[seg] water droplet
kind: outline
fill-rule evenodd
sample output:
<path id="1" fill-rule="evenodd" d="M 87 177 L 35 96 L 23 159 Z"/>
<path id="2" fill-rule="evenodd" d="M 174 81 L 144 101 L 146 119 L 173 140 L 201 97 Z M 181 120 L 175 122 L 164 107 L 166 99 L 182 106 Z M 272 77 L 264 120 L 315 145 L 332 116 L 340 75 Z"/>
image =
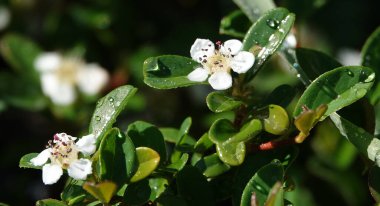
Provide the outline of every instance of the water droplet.
<path id="1" fill-rule="evenodd" d="M 98 107 L 102 106 L 103 102 L 103 99 L 102 99 L 98 100 L 96 107 L 97 106 Z"/>
<path id="2" fill-rule="evenodd" d="M 101 117 L 99 116 L 95 116 L 95 120 L 98 121 L 102 120 L 101 119 Z"/>
<path id="3" fill-rule="evenodd" d="M 350 75 L 348 76 L 353 77 L 354 75 L 354 74 L 351 70 L 347 69 L 346 70 L 347 75 Z"/>
<path id="4" fill-rule="evenodd" d="M 364 82 L 367 80 L 370 75 L 368 71 L 366 70 L 361 70 L 359 77 L 359 81 Z M 371 77 L 374 78 L 374 77 L 375 76 Z"/>
<path id="5" fill-rule="evenodd" d="M 302 76 L 299 74 L 297 74 L 297 78 L 300 78 Z"/>
<path id="6" fill-rule="evenodd" d="M 114 103 L 114 98 L 112 97 L 108 97 L 108 101 L 112 103 L 113 101 Z"/>
<path id="7" fill-rule="evenodd" d="M 294 68 L 298 69 L 300 67 L 298 63 L 294 63 L 293 66 Z"/>
<path id="8" fill-rule="evenodd" d="M 269 19 L 266 21 L 268 26 L 273 29 L 277 29 L 279 25 L 279 22 L 277 20 Z"/>
<path id="9" fill-rule="evenodd" d="M 368 83 L 374 81 L 375 77 L 375 73 L 373 73 L 367 77 L 364 81 L 366 83 Z"/>

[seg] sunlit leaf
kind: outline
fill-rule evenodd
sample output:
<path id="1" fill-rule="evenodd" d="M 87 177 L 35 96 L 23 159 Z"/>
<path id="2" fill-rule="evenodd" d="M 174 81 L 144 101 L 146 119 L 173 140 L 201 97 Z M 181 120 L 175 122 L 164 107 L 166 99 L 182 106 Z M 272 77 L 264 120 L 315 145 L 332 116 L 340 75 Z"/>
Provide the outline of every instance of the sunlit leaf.
<path id="1" fill-rule="evenodd" d="M 106 181 L 96 184 L 92 184 L 94 183 L 87 182 L 83 185 L 83 189 L 85 190 L 97 199 L 101 201 L 103 203 L 109 203 L 112 197 L 116 192 L 117 188 L 117 186 L 115 183 L 107 181 Z"/>
<path id="2" fill-rule="evenodd" d="M 138 159 L 139 165 L 137 170 L 133 177 L 132 177 L 130 181 L 132 182 L 136 182 L 148 176 L 155 170 L 158 165 L 160 161 L 160 157 L 158 153 L 152 149 L 147 147 L 139 147 L 137 148 L 136 149 L 136 154 Z"/>

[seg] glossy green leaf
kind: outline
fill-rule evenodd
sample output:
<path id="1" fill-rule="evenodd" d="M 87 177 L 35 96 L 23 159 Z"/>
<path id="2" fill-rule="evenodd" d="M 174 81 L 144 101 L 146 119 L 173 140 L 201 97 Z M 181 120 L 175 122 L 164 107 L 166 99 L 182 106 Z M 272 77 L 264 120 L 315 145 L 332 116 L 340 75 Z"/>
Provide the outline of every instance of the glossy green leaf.
<path id="1" fill-rule="evenodd" d="M 191 117 L 187 117 L 182 123 L 178 132 L 177 137 L 178 141 L 176 143 L 175 148 L 171 156 L 171 162 L 176 162 L 180 159 L 182 152 L 180 151 L 190 151 L 193 149 L 193 145 L 186 145 L 185 142 L 185 138 L 187 135 L 191 126 L 192 122 L 192 121 Z"/>
<path id="2" fill-rule="evenodd" d="M 184 198 L 189 206 L 210 206 L 215 205 L 214 202 L 213 190 L 206 179 L 199 171 L 199 170 L 194 167 L 187 165 L 182 170 L 177 173 L 177 189 L 179 196 Z"/>
<path id="3" fill-rule="evenodd" d="M 362 65 L 365 66 L 372 68 L 378 77 L 380 76 L 380 27 L 378 27 L 370 36 L 366 41 L 363 47 L 362 52 Z M 379 79 L 377 78 L 375 83 L 379 82 Z"/>
<path id="4" fill-rule="evenodd" d="M 211 148 L 214 144 L 209 138 L 208 133 L 206 133 L 200 137 L 194 146 L 194 151 L 200 153 L 204 152 Z"/>
<path id="5" fill-rule="evenodd" d="M 143 68 L 144 76 L 144 82 L 148 85 L 154 88 L 161 89 L 171 89 L 179 87 L 183 87 L 193 85 L 201 84 L 203 83 L 191 81 L 187 78 L 188 74 L 192 72 L 195 68 L 199 67 L 199 63 L 196 62 L 189 58 L 180 56 L 172 55 L 166 55 L 164 56 L 152 57 L 145 60 Z"/>
<path id="6" fill-rule="evenodd" d="M 255 137 L 262 129 L 262 125 L 261 121 L 257 119 L 253 119 L 241 127 L 240 131 L 236 130 L 234 126 L 229 120 L 225 119 L 218 119 L 220 120 L 215 121 L 213 125 L 211 127 L 209 131 L 209 136 L 210 140 L 216 144 L 220 144 L 226 142 L 226 141 L 230 142 L 234 142 L 247 141 Z"/>
<path id="7" fill-rule="evenodd" d="M 226 172 L 230 169 L 230 166 L 224 163 L 219 159 L 218 154 L 215 153 L 207 156 L 206 156 L 197 162 L 195 165 L 203 174 L 205 176 L 209 178 L 218 176 Z"/>
<path id="8" fill-rule="evenodd" d="M 117 129 L 113 128 L 108 132 L 103 140 L 100 145 L 99 152 L 99 172 L 101 179 L 106 180 L 111 180 L 118 184 L 119 186 L 126 182 L 130 178 L 132 177 L 137 169 L 137 159 L 136 154 L 135 147 L 132 141 Z"/>
<path id="9" fill-rule="evenodd" d="M 378 204 L 379 202 L 380 204 L 380 168 L 375 166 L 373 166 L 369 172 L 368 181 L 369 190 L 370 190 L 372 196 Z"/>
<path id="10" fill-rule="evenodd" d="M 375 78 L 375 73 L 370 68 L 358 66 L 344 66 L 325 73 L 312 82 L 308 88 L 304 92 L 297 104 L 292 117 L 297 117 L 301 113 L 303 105 L 311 109 L 315 109 L 322 104 L 326 104 L 328 108 L 322 119 L 323 119 L 332 113 L 342 108 L 351 104 L 364 96 L 371 87 Z"/>
<path id="11" fill-rule="evenodd" d="M 363 129 L 359 127 L 335 113 L 330 115 L 330 118 L 343 136 L 355 146 L 359 152 L 366 156 L 369 159 L 375 162 L 376 165 L 380 167 L 380 140 L 367 132 Z"/>
<path id="12" fill-rule="evenodd" d="M 89 128 L 89 132 L 95 135 L 96 139 L 97 137 L 99 143 L 107 131 L 107 130 L 111 128 L 117 117 L 124 109 L 129 99 L 133 96 L 137 89 L 130 85 L 127 85 L 116 88 L 98 101 L 96 108 L 93 114 Z"/>
<path id="13" fill-rule="evenodd" d="M 269 194 L 270 190 L 275 184 L 277 181 L 282 182 L 284 175 L 284 171 L 283 167 L 280 162 L 276 161 L 265 166 L 258 170 L 256 174 L 253 176 L 244 189 L 241 200 L 241 206 L 251 206 L 251 197 L 254 193 L 257 201 L 260 205 L 264 205 L 265 201 L 266 201 Z"/>
<path id="14" fill-rule="evenodd" d="M 25 155 L 20 159 L 19 163 L 19 167 L 22 168 L 29 168 L 38 169 L 42 169 L 42 166 L 35 166 L 29 161 L 32 159 L 36 157 L 39 153 L 30 153 Z"/>
<path id="15" fill-rule="evenodd" d="M 174 206 L 172 205 L 179 206 L 187 206 L 187 205 L 186 201 L 182 198 L 177 196 L 171 195 L 163 195 L 156 200 L 158 206 Z"/>
<path id="16" fill-rule="evenodd" d="M 270 163 L 275 159 L 280 160 L 284 168 L 288 168 L 298 155 L 298 151 L 296 147 L 284 147 L 286 148 L 281 148 L 274 150 L 264 151 L 260 151 L 260 152 L 247 155 L 242 165 L 237 168 L 234 178 L 232 188 L 232 199 L 233 205 L 239 205 L 241 200 L 242 193 L 244 188 L 247 183 L 258 170 L 262 167 Z"/>
<path id="17" fill-rule="evenodd" d="M 264 105 L 273 104 L 275 104 L 284 107 L 288 106 L 288 105 L 296 95 L 296 90 L 292 86 L 284 84 L 285 85 L 281 85 L 275 88 L 264 101 Z"/>
<path id="18" fill-rule="evenodd" d="M 83 189 L 85 190 L 97 199 L 103 203 L 109 203 L 111 199 L 116 192 L 117 190 L 117 186 L 115 183 L 107 181 L 106 181 L 96 184 L 92 184 L 94 183 L 87 182 L 83 185 Z"/>
<path id="19" fill-rule="evenodd" d="M 126 133 L 128 137 L 130 137 L 136 147 L 148 147 L 156 151 L 160 155 L 160 159 L 163 161 L 167 160 L 166 159 L 166 148 L 163 136 L 157 127 L 149 123 L 141 121 L 137 121 L 129 125 Z"/>
<path id="20" fill-rule="evenodd" d="M 41 53 L 41 49 L 31 40 L 27 38 L 20 35 L 14 34 L 6 34 L 1 40 L 0 49 L 1 53 L 4 58 L 14 69 L 18 71 L 21 75 L 29 77 L 37 81 L 39 80 L 39 75 L 37 71 L 34 66 L 34 62 L 37 56 Z"/>
<path id="21" fill-rule="evenodd" d="M 236 100 L 231 97 L 227 96 L 224 92 L 213 92 L 209 93 L 206 99 L 207 105 L 210 110 L 217 113 L 222 112 L 229 111 L 235 109 L 239 107 L 243 104 L 243 102 Z"/>
<path id="22" fill-rule="evenodd" d="M 246 32 L 249 28 L 251 26 L 251 22 L 250 21 L 243 12 L 239 10 L 235 10 L 226 16 L 222 18 L 220 25 L 219 32 L 220 34 L 224 34 L 239 38 L 243 38 L 244 37 Z"/>
<path id="23" fill-rule="evenodd" d="M 155 170 L 158 165 L 160 161 L 160 157 L 158 153 L 152 149 L 147 147 L 138 147 L 137 149 L 136 147 L 136 152 L 139 164 L 138 168 L 136 172 L 132 178 L 129 180 L 132 182 L 136 182 L 148 176 Z"/>
<path id="24" fill-rule="evenodd" d="M 182 169 L 186 164 L 189 158 L 189 154 L 185 153 L 183 154 L 182 154 L 181 158 L 175 162 L 174 162 L 171 164 L 167 166 L 167 168 L 176 170 L 178 171 Z"/>
<path id="25" fill-rule="evenodd" d="M 40 200 L 36 202 L 36 206 L 68 206 L 65 203 L 58 200 L 52 199 L 42 199 L 44 200 Z"/>
<path id="26" fill-rule="evenodd" d="M 328 55 L 316 50 L 303 48 L 296 48 L 296 57 L 298 61 L 299 66 L 300 66 L 307 76 L 308 80 L 313 80 L 315 79 L 324 73 L 329 71 L 335 68 L 342 66 L 340 63 Z"/>
<path id="27" fill-rule="evenodd" d="M 236 166 L 242 164 L 244 160 L 246 152 L 245 143 L 243 142 L 227 142 L 219 144 L 216 145 L 217 154 L 218 154 L 220 159 L 225 163 L 232 166 Z"/>
<path id="28" fill-rule="evenodd" d="M 252 52 L 255 56 L 255 62 L 253 66 L 246 74 L 246 81 L 248 81 L 258 72 L 260 68 L 263 64 L 279 47 L 291 29 L 295 20 L 295 16 L 287 10 L 283 8 L 276 8 L 265 13 L 260 19 L 255 22 L 249 30 L 244 39 L 243 44 L 243 50 Z"/>
<path id="29" fill-rule="evenodd" d="M 61 194 L 61 199 L 69 205 L 74 205 L 79 203 L 83 201 L 88 195 L 88 193 L 86 193 L 82 186 L 78 184 L 75 184 L 73 180 L 64 188 L 64 189 L 62 193 Z M 81 181 L 80 181 L 81 183 L 83 182 Z"/>
<path id="30" fill-rule="evenodd" d="M 252 22 L 254 22 L 262 15 L 269 10 L 270 10 L 276 7 L 273 1 L 271 0 L 264 0 L 266 1 L 258 0 L 233 0 L 235 4 L 237 4 L 240 8 L 247 16 L 251 21 Z"/>
<path id="31" fill-rule="evenodd" d="M 264 130 L 272 134 L 276 135 L 280 135 L 286 132 L 289 126 L 289 118 L 287 113 L 285 109 L 280 106 L 272 104 L 268 106 L 269 112 L 268 118 L 264 118 Z"/>
<path id="32" fill-rule="evenodd" d="M 178 142 L 179 138 L 180 138 L 178 134 L 179 132 L 179 130 L 175 128 L 172 128 L 166 127 L 164 128 L 159 128 L 159 129 L 163 136 L 165 141 L 167 142 L 174 143 Z M 183 143 L 189 145 L 194 145 L 196 141 L 195 142 L 194 138 L 188 135 L 184 135 L 186 136 L 183 139 Z"/>
<path id="33" fill-rule="evenodd" d="M 305 137 L 309 135 L 309 133 L 311 130 L 317 123 L 320 120 L 327 110 L 327 105 L 325 105 L 323 104 L 316 108 L 315 110 L 307 109 L 295 118 L 294 123 L 296 127 L 301 133 L 300 135 Z"/>

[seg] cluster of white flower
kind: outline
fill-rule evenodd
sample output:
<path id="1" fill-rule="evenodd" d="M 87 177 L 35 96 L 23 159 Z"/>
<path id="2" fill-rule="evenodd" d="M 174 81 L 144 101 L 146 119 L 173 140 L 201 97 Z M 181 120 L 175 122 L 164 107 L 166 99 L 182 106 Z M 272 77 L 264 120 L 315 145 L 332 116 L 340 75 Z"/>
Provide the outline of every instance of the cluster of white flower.
<path id="1" fill-rule="evenodd" d="M 48 96 L 55 105 L 69 105 L 74 103 L 77 97 L 76 86 L 78 87 L 79 91 L 86 95 L 95 95 L 99 93 L 101 89 L 105 86 L 109 79 L 109 76 L 106 70 L 101 67 L 97 64 L 87 64 L 78 58 L 70 57 L 64 57 L 57 53 L 53 52 L 46 52 L 38 56 L 35 61 L 35 68 L 39 71 L 43 93 Z"/>
<path id="2" fill-rule="evenodd" d="M 238 74 L 247 72 L 253 65 L 255 60 L 255 56 L 251 53 L 246 51 L 242 51 L 243 46 L 241 41 L 234 39 L 226 41 L 222 44 L 219 42 L 216 43 L 217 47 L 208 39 L 197 39 L 192 46 L 190 52 L 192 59 L 200 63 L 201 63 L 202 67 L 196 68 L 187 76 L 189 80 L 193 81 L 202 82 L 208 78 L 208 82 L 209 82 L 213 89 L 218 90 L 224 90 L 230 88 L 232 85 L 231 69 Z"/>
<path id="3" fill-rule="evenodd" d="M 35 166 L 43 166 L 42 171 L 42 179 L 45 184 L 53 184 L 57 182 L 63 173 L 63 169 L 67 170 L 69 176 L 75 179 L 80 180 L 85 180 L 89 174 L 92 174 L 92 163 L 89 159 L 85 158 L 79 158 L 79 153 L 83 154 L 84 156 L 88 156 L 94 153 L 96 149 L 96 141 L 95 136 L 91 134 L 83 137 L 76 142 L 74 141 L 78 138 L 70 136 L 64 133 L 54 134 L 54 139 L 49 141 L 46 149 L 42 151 L 39 155 L 32 159 L 31 158 L 31 163 Z M 50 159 L 50 163 L 47 163 L 49 159 Z"/>

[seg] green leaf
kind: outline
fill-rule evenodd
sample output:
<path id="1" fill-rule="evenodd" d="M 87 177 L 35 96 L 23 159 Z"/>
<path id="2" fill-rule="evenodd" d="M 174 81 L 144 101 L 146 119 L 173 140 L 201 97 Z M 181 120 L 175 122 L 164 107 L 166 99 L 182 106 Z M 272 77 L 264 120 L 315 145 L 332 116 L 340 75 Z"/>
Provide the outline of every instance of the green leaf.
<path id="1" fill-rule="evenodd" d="M 19 163 L 19 167 L 22 168 L 29 168 L 38 169 L 42 169 L 42 166 L 35 166 L 29 161 L 32 159 L 36 157 L 39 153 L 30 153 L 25 155 L 20 159 Z"/>
<path id="2" fill-rule="evenodd" d="M 213 125 L 211 127 L 209 131 L 209 136 L 210 140 L 216 144 L 219 144 L 227 142 L 234 142 L 247 141 L 255 137 L 262 129 L 262 125 L 261 121 L 257 119 L 253 119 L 241 127 L 240 131 L 236 130 L 234 126 L 229 120 L 225 119 L 220 119 L 216 121 L 215 121 Z"/>
<path id="3" fill-rule="evenodd" d="M 296 147 L 285 147 L 274 150 L 264 151 L 248 155 L 247 156 L 244 161 L 243 164 L 238 167 L 235 174 L 232 187 L 233 192 L 232 193 L 232 199 L 233 205 L 239 205 L 241 200 L 242 193 L 244 188 L 247 183 L 258 170 L 262 167 L 270 163 L 275 159 L 280 160 L 284 168 L 288 168 L 298 155 L 298 151 Z"/>
<path id="4" fill-rule="evenodd" d="M 148 202 L 151 194 L 151 188 L 150 188 L 148 179 L 145 179 L 138 182 L 133 183 L 128 185 L 126 189 L 123 198 L 124 196 L 124 200 L 125 204 L 130 205 L 142 205 Z"/>
<path id="5" fill-rule="evenodd" d="M 149 185 L 151 189 L 151 191 L 149 199 L 150 201 L 154 201 L 163 194 L 166 190 L 169 184 L 168 180 L 167 179 L 158 177 L 159 178 L 150 178 L 149 181 Z"/>
<path id="6" fill-rule="evenodd" d="M 282 182 L 284 175 L 284 169 L 280 162 L 276 161 L 261 168 L 257 172 L 251 179 L 246 186 L 243 192 L 241 200 L 241 206 L 251 206 L 251 196 L 254 195 L 256 196 L 256 199 L 259 205 L 263 205 L 269 195 L 270 189 L 274 186 L 277 181 Z"/>
<path id="7" fill-rule="evenodd" d="M 68 206 L 65 203 L 58 200 L 52 199 L 43 199 L 45 200 L 40 200 L 36 202 L 36 206 Z"/>
<path id="8" fill-rule="evenodd" d="M 116 128 L 113 128 L 108 132 L 103 140 L 100 145 L 99 152 L 100 152 L 99 159 L 99 171 L 101 179 L 106 180 L 112 180 L 120 186 L 133 176 L 137 169 L 137 160 L 135 148 L 133 142 Z"/>
<path id="9" fill-rule="evenodd" d="M 265 203 L 265 206 L 284 206 L 284 189 L 283 191 L 281 182 L 276 182 L 274 186 L 271 189 L 268 195 L 267 199 Z"/>
<path id="10" fill-rule="evenodd" d="M 257 19 L 267 11 L 275 8 L 276 7 L 273 1 L 271 0 L 264 0 L 266 1 L 258 0 L 233 0 L 235 4 L 237 4 L 239 7 L 247 16 L 251 21 L 251 22 L 255 22 Z"/>
<path id="11" fill-rule="evenodd" d="M 304 92 L 297 104 L 292 117 L 297 117 L 301 113 L 303 105 L 313 110 L 323 104 L 327 104 L 328 108 L 325 114 L 323 115 L 322 120 L 332 113 L 342 108 L 351 104 L 364 96 L 371 87 L 375 78 L 375 73 L 370 68 L 358 66 L 344 66 L 325 73 L 314 80 Z"/>
<path id="12" fill-rule="evenodd" d="M 244 103 L 236 100 L 231 97 L 227 96 L 224 92 L 212 92 L 207 96 L 206 100 L 208 108 L 212 111 L 217 113 L 222 112 L 229 111 L 235 109 L 239 107 Z"/>
<path id="13" fill-rule="evenodd" d="M 191 117 L 187 117 L 182 123 L 181 125 L 178 133 L 177 136 L 178 141 L 176 143 L 175 148 L 171 156 L 171 162 L 175 162 L 178 161 L 181 156 L 182 153 L 181 150 L 184 151 L 188 150 L 192 150 L 193 146 L 194 145 L 186 145 L 184 140 L 189 131 L 190 127 L 191 127 L 192 121 Z"/>
<path id="14" fill-rule="evenodd" d="M 27 38 L 20 35 L 14 34 L 7 34 L 1 39 L 0 50 L 2 55 L 7 62 L 9 64 L 18 72 L 23 76 L 26 76 L 38 82 L 39 80 L 39 75 L 37 71 L 34 66 L 34 62 L 37 56 L 41 53 L 41 49 L 31 40 Z"/>
<path id="15" fill-rule="evenodd" d="M 343 66 L 342 65 L 334 59 L 328 55 L 318 51 L 310 49 L 302 48 L 296 48 L 296 57 L 300 66 L 307 76 L 308 80 L 313 80 L 320 76 L 320 75 L 333 69 L 339 67 Z"/>
<path id="16" fill-rule="evenodd" d="M 296 127 L 300 132 L 300 134 L 296 137 L 295 141 L 298 143 L 302 143 L 304 140 L 309 134 L 309 133 L 314 126 L 318 123 L 323 116 L 327 110 L 327 105 L 323 104 L 313 110 L 307 108 L 299 115 L 295 118 L 294 123 Z"/>
<path id="17" fill-rule="evenodd" d="M 370 171 L 369 174 L 368 179 L 368 183 L 370 191 L 370 192 L 372 196 L 378 204 L 379 202 L 380 204 L 380 168 L 375 166 L 373 166 Z"/>
<path id="18" fill-rule="evenodd" d="M 205 133 L 205 134 L 201 136 L 194 146 L 194 151 L 200 153 L 202 153 L 206 151 L 211 148 L 214 144 L 209 138 L 208 133 Z"/>
<path id="19" fill-rule="evenodd" d="M 176 170 L 178 171 L 182 169 L 186 164 L 189 158 L 189 154 L 185 153 L 184 153 L 178 161 L 174 162 L 171 164 L 167 166 L 167 168 Z"/>
<path id="20" fill-rule="evenodd" d="M 154 88 L 159 89 L 171 89 L 179 87 L 184 87 L 192 85 L 202 84 L 203 83 L 191 81 L 186 76 L 196 68 L 199 67 L 199 63 L 196 62 L 189 58 L 180 56 L 172 55 L 166 55 L 164 56 L 152 57 L 145 60 L 143 68 L 144 76 L 144 82 L 148 85 Z"/>
<path id="21" fill-rule="evenodd" d="M 243 38 L 244 37 L 246 32 L 249 28 L 251 24 L 250 20 L 245 16 L 243 12 L 239 10 L 235 10 L 226 16 L 221 20 L 219 31 L 220 34 L 224 34 L 239 38 Z"/>
<path id="22" fill-rule="evenodd" d="M 73 183 L 78 181 L 75 181 L 71 180 L 69 184 L 65 187 L 61 194 L 61 199 L 69 205 L 74 205 L 83 201 L 88 195 L 82 187 L 81 185 Z M 84 182 L 80 181 L 81 184 Z"/>
<path id="23" fill-rule="evenodd" d="M 199 170 L 194 167 L 187 165 L 181 170 L 177 173 L 177 188 L 179 196 L 184 198 L 189 206 L 210 206 L 215 205 L 214 202 L 213 190 L 206 179 L 199 171 Z"/>
<path id="24" fill-rule="evenodd" d="M 366 156 L 369 159 L 375 162 L 376 165 L 380 167 L 380 140 L 367 132 L 363 129 L 359 127 L 335 113 L 330 115 L 330 118 L 343 136 L 355 146 L 359 152 Z"/>
<path id="25" fill-rule="evenodd" d="M 286 132 L 289 126 L 289 118 L 287 113 L 285 109 L 280 106 L 272 104 L 270 104 L 268 109 L 269 109 L 269 117 L 264 119 L 264 130 L 269 133 L 276 135 L 280 135 Z"/>
<path id="26" fill-rule="evenodd" d="M 141 121 L 137 121 L 129 125 L 127 130 L 126 135 L 130 137 L 136 147 L 141 147 L 143 146 L 148 147 L 158 152 L 162 161 L 166 161 L 166 148 L 163 136 L 157 127 L 149 123 Z"/>
<path id="27" fill-rule="evenodd" d="M 230 166 L 224 163 L 219 159 L 218 154 L 215 153 L 207 156 L 206 156 L 197 162 L 195 165 L 202 173 L 202 174 L 208 178 L 210 178 L 218 176 L 226 172 L 230 169 Z"/>
<path id="28" fill-rule="evenodd" d="M 186 201 L 182 198 L 177 196 L 171 195 L 163 195 L 156 200 L 158 206 L 174 206 L 172 205 L 179 206 L 187 206 L 187 205 Z"/>
<path id="29" fill-rule="evenodd" d="M 163 136 L 165 141 L 167 142 L 174 143 L 174 144 L 178 142 L 179 138 L 178 134 L 179 130 L 175 128 L 171 128 L 167 127 L 168 128 L 159 128 L 159 129 Z M 193 145 L 197 142 L 191 136 L 187 135 L 186 134 L 183 140 L 183 143 L 189 145 Z"/>
<path id="30" fill-rule="evenodd" d="M 246 77 L 246 81 L 250 81 L 254 75 L 258 72 L 260 68 L 263 64 L 279 47 L 291 29 L 295 20 L 295 16 L 287 10 L 283 8 L 277 8 L 267 12 L 267 13 L 254 23 L 247 33 L 244 39 L 243 44 L 243 50 L 252 52 L 256 56 L 255 62 L 252 68 L 247 72 Z"/>
<path id="31" fill-rule="evenodd" d="M 100 142 L 103 137 L 107 131 L 107 130 L 111 128 L 117 117 L 124 109 L 129 99 L 133 96 L 137 89 L 130 85 L 126 85 L 117 88 L 112 91 L 98 101 L 97 106 L 93 114 L 89 128 L 89 132 L 95 135 L 98 140 L 96 141 Z"/>
<path id="32" fill-rule="evenodd" d="M 246 151 L 245 144 L 244 142 L 227 142 L 219 144 L 216 145 L 217 154 L 218 154 L 220 159 L 225 163 L 232 166 L 236 166 L 242 164 L 244 160 Z"/>
<path id="33" fill-rule="evenodd" d="M 136 152 L 139 164 L 138 168 L 136 172 L 132 178 L 129 180 L 132 182 L 136 182 L 143 179 L 148 176 L 155 170 L 158 165 L 160 161 L 160 157 L 158 153 L 152 149 L 147 147 L 138 147 L 137 149 L 136 147 Z"/>
<path id="34" fill-rule="evenodd" d="M 115 183 L 107 181 L 106 181 L 96 184 L 88 182 L 87 182 L 83 185 L 83 189 L 85 190 L 97 199 L 103 203 L 109 203 L 111 199 L 116 192 L 117 190 L 117 186 Z"/>
<path id="35" fill-rule="evenodd" d="M 380 27 L 378 27 L 370 36 L 366 41 L 363 47 L 362 52 L 362 65 L 374 69 L 376 76 L 380 76 Z M 376 79 L 376 83 L 378 83 L 380 79 Z"/>

